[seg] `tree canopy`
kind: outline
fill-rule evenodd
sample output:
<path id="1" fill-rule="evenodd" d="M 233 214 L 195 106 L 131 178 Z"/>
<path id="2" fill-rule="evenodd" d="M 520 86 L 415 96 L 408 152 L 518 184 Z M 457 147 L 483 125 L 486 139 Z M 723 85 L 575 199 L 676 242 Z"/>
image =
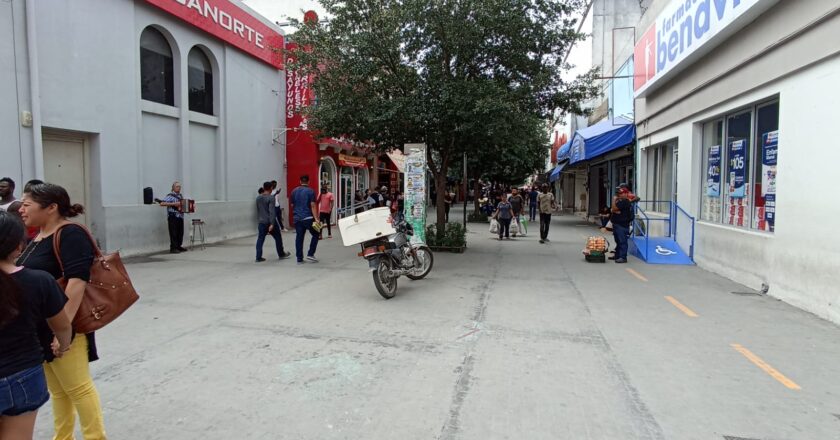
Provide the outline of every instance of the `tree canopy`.
<path id="1" fill-rule="evenodd" d="M 583 0 L 319 0 L 330 18 L 327 24 L 304 23 L 291 38 L 302 48 L 288 68 L 312 74 L 316 104 L 306 110 L 310 126 L 325 136 L 343 136 L 360 143 L 371 142 L 380 150 L 399 148 L 406 142 L 425 142 L 429 152 L 429 167 L 436 181 L 438 198 L 442 200 L 448 169 L 466 152 L 484 163 L 490 159 L 510 167 L 531 166 L 535 172 L 548 150 L 547 121 L 557 112 L 584 113 L 581 104 L 597 94 L 594 70 L 572 81 L 564 81 L 563 74 L 570 67 L 562 60 L 568 48 L 585 37 L 576 31 Z M 443 212 L 438 213 L 439 231 L 443 222 Z"/>

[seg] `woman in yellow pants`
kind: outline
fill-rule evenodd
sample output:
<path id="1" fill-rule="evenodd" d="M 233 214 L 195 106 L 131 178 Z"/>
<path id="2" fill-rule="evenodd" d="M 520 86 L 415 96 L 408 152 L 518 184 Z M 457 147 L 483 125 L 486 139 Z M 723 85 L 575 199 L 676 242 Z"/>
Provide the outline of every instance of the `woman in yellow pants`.
<path id="1" fill-rule="evenodd" d="M 93 246 L 82 226 L 70 223 L 67 219 L 83 213 L 85 208 L 77 204 L 71 205 L 67 191 L 58 185 L 44 183 L 31 186 L 24 194 L 20 214 L 27 226 L 40 228 L 40 232 L 21 254 L 16 264 L 29 268 L 44 270 L 57 279 L 62 278 L 68 283 L 64 291 L 67 298 L 64 311 L 72 321 L 80 305 L 89 276 L 94 256 Z M 74 440 L 75 415 L 78 413 L 84 440 L 102 440 L 106 438 L 100 400 L 89 371 L 89 362 L 98 359 L 93 334 L 76 334 L 68 352 L 61 359 L 54 359 L 49 348 L 51 336 L 46 328 L 47 337 L 42 338 L 46 362 L 44 367 L 48 388 L 52 397 L 55 428 L 54 440 Z M 58 257 L 53 249 L 54 236 L 57 232 L 61 235 Z"/>

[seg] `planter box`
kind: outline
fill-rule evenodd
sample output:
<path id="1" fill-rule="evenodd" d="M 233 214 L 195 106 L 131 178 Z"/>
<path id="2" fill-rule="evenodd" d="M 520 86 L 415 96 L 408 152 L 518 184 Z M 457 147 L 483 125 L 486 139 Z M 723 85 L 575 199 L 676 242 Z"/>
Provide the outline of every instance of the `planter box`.
<path id="1" fill-rule="evenodd" d="M 430 249 L 435 252 L 443 252 L 460 253 L 464 253 L 466 249 L 466 246 L 457 247 L 439 246 L 429 246 Z"/>

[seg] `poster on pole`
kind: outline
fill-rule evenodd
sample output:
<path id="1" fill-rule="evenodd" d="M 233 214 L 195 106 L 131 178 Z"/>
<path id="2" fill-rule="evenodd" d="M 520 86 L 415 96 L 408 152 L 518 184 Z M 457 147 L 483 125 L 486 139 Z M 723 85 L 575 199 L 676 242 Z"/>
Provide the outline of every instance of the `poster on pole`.
<path id="1" fill-rule="evenodd" d="M 762 185 L 761 189 L 764 200 L 764 218 L 770 231 L 774 230 L 776 200 L 776 183 L 778 143 L 778 131 L 773 131 L 762 134 Z"/>
<path id="2" fill-rule="evenodd" d="M 721 164 L 721 145 L 710 146 L 708 157 L 707 180 L 707 196 L 714 197 L 720 196 L 720 186 Z"/>
<path id="3" fill-rule="evenodd" d="M 404 153 L 406 157 L 405 164 L 404 195 L 405 199 L 404 210 L 405 220 L 414 228 L 414 234 L 411 239 L 411 243 L 425 243 L 426 211 L 426 177 L 427 173 L 426 150 L 426 144 L 405 144 Z"/>
<path id="4" fill-rule="evenodd" d="M 746 155 L 746 141 L 742 139 L 730 142 L 729 147 L 729 198 L 744 198 L 746 193 L 745 177 L 747 160 Z"/>

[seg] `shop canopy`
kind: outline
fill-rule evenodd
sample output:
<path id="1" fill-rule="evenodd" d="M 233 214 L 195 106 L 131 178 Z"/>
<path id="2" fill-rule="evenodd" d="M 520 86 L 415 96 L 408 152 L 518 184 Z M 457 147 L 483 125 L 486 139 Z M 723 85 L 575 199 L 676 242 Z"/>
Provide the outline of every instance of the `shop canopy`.
<path id="1" fill-rule="evenodd" d="M 552 183 L 559 179 L 561 173 L 563 169 L 568 163 L 568 161 L 564 161 L 563 163 L 557 165 L 554 169 L 550 174 L 549 178 L 549 182 Z"/>
<path id="2" fill-rule="evenodd" d="M 572 164 L 592 159 L 635 142 L 635 126 L 632 120 L 621 117 L 617 117 L 613 119 L 607 119 L 589 127 L 576 131 L 571 140 L 561 147 L 557 153 L 557 161 L 560 165 L 565 161 Z"/>

